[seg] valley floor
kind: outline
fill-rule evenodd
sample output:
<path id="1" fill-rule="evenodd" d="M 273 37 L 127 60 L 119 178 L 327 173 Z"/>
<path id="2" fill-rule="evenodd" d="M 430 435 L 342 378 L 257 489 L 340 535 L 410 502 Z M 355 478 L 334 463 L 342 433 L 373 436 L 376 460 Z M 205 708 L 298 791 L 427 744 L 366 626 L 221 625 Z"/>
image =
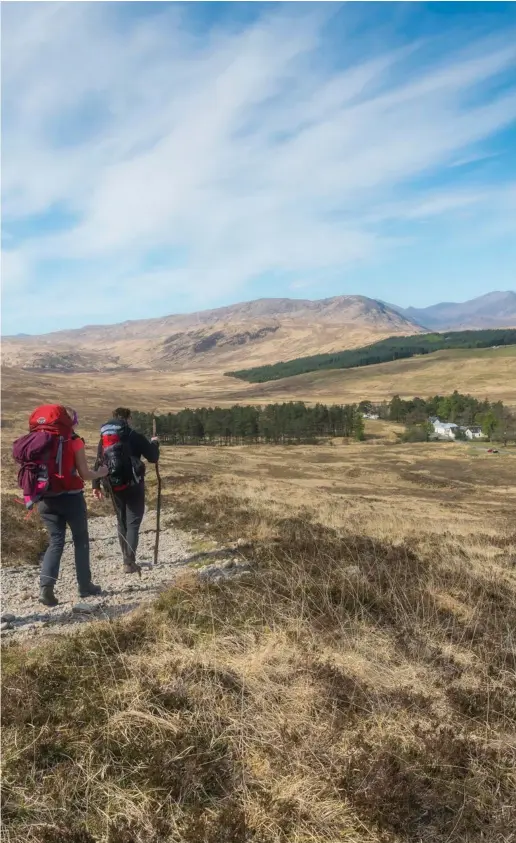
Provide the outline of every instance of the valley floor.
<path id="1" fill-rule="evenodd" d="M 27 415 L 41 400 L 59 401 L 76 406 L 84 427 L 95 427 L 106 418 L 114 405 L 127 405 L 140 411 L 175 412 L 186 407 L 227 406 L 237 403 L 261 404 L 288 401 L 322 402 L 327 404 L 390 400 L 396 393 L 405 398 L 453 393 L 454 388 L 481 399 L 500 400 L 516 409 L 516 346 L 506 348 L 447 351 L 410 359 L 347 370 L 328 370 L 261 384 L 250 384 L 224 375 L 220 368 L 162 372 L 145 369 L 125 372 L 94 372 L 52 373 L 6 367 L 2 368 L 2 416 L 4 424 L 25 423 Z"/>

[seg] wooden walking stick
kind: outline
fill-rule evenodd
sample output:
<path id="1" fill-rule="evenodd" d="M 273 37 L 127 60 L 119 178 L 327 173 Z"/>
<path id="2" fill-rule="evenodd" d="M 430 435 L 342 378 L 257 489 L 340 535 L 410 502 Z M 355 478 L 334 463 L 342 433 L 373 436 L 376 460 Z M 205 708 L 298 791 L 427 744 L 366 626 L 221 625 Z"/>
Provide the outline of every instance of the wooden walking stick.
<path id="1" fill-rule="evenodd" d="M 156 476 L 157 480 L 157 496 L 156 519 L 156 532 L 154 550 L 154 565 L 156 565 L 158 560 L 159 545 L 160 527 L 161 496 L 161 480 L 158 461 L 155 465 Z M 153 437 L 156 437 L 156 419 L 154 415 L 153 420 Z"/>

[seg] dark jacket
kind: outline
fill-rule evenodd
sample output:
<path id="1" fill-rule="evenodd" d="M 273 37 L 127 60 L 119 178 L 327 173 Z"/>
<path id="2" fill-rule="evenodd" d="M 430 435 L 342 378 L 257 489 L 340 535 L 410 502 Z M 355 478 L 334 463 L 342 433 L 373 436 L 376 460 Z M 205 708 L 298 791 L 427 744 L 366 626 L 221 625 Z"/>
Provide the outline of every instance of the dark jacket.
<path id="1" fill-rule="evenodd" d="M 134 429 L 129 428 L 128 446 L 132 457 L 140 461 L 143 456 L 149 463 L 154 464 L 158 462 L 160 453 L 159 448 L 159 443 L 149 441 L 149 439 Z M 103 459 L 103 455 L 102 440 L 99 440 L 97 452 L 97 458 L 95 462 L 94 470 L 98 469 L 102 463 Z M 101 480 L 99 479 L 92 482 L 93 489 L 98 489 L 101 485 Z M 143 480 L 145 473 L 145 467 L 142 462 L 141 469 L 141 477 Z M 111 421 L 120 425 L 119 419 L 115 419 Z"/>

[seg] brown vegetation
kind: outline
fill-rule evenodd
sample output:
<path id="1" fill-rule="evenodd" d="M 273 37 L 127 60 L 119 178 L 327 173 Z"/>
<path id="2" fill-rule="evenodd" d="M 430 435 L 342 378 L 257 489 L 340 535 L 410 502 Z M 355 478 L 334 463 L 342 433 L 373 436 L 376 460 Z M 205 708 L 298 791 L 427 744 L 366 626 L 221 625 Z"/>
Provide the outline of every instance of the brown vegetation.
<path id="1" fill-rule="evenodd" d="M 503 349 L 470 350 L 466 352 L 440 352 L 422 357 L 348 370 L 324 371 L 264 384 L 245 384 L 216 371 L 201 368 L 184 372 L 167 372 L 145 371 L 121 374 L 116 372 L 96 373 L 38 373 L 5 367 L 2 372 L 2 412 L 5 422 L 14 424 L 15 429 L 23 429 L 29 412 L 42 401 L 57 400 L 72 404 L 78 409 L 82 428 L 96 430 L 114 404 L 132 406 L 135 410 L 164 412 L 177 411 L 187 407 L 212 406 L 230 406 L 236 403 L 262 404 L 303 399 L 308 403 L 357 403 L 363 400 L 381 401 L 397 394 L 404 398 L 423 397 L 438 394 L 450 394 L 457 388 L 480 399 L 501 400 L 510 407 L 516 407 L 516 357 L 514 346 Z"/>
<path id="2" fill-rule="evenodd" d="M 31 647 L 9 646 L 3 653 L 3 820 L 6 839 L 15 843 L 291 843 L 349 841 L 353 843 L 510 843 L 515 823 L 516 763 L 515 721 L 516 538 L 512 517 L 515 502 L 514 453 L 492 458 L 467 445 L 394 445 L 394 430 L 370 423 L 367 442 L 321 446 L 163 449 L 165 519 L 223 542 L 245 537 L 252 573 L 237 581 L 202 585 L 191 571 L 152 608 L 111 624 L 96 624 L 68 639 Z"/>
<path id="3" fill-rule="evenodd" d="M 46 533 L 37 514 L 33 513 L 29 517 L 24 505 L 16 500 L 12 492 L 2 492 L 1 533 L 1 553 L 3 566 L 15 564 L 31 564 L 38 565 L 41 555 L 47 547 Z"/>
<path id="4" fill-rule="evenodd" d="M 86 361 L 91 371 L 99 371 L 127 364 L 133 369 L 185 370 L 194 366 L 212 370 L 263 364 L 297 356 L 360 346 L 369 341 L 393 335 L 415 334 L 422 329 L 389 307 L 362 296 L 341 296 L 319 301 L 309 301 L 282 299 L 266 299 L 190 314 L 165 316 L 157 319 L 138 320 L 115 325 L 89 326 L 73 331 L 63 331 L 37 337 L 5 338 L 2 349 L 4 364 L 35 369 L 61 369 L 66 366 L 72 371 L 84 371 Z"/>

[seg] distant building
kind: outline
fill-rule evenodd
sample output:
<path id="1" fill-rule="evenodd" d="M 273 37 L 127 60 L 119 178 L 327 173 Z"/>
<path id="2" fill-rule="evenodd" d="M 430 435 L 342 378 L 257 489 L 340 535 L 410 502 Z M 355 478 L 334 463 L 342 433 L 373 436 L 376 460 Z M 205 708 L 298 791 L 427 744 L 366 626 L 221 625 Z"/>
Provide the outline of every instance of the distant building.
<path id="1" fill-rule="evenodd" d="M 456 431 L 458 429 L 458 425 L 454 423 L 444 422 L 437 420 L 433 424 L 435 434 L 440 438 L 451 439 L 455 439 Z"/>
<path id="2" fill-rule="evenodd" d="M 362 415 L 364 419 L 378 420 L 379 418 L 379 414 L 375 413 L 363 413 Z"/>
<path id="3" fill-rule="evenodd" d="M 479 426 L 470 426 L 465 428 L 465 434 L 467 438 L 471 440 L 476 439 L 484 438 L 481 427 Z"/>
<path id="4" fill-rule="evenodd" d="M 434 436 L 441 439 L 455 439 L 458 431 L 459 430 L 463 431 L 466 437 L 470 440 L 484 438 L 481 427 L 476 425 L 464 426 L 460 426 L 454 423 L 444 422 L 437 417 L 433 416 L 428 418 L 434 429 Z"/>

